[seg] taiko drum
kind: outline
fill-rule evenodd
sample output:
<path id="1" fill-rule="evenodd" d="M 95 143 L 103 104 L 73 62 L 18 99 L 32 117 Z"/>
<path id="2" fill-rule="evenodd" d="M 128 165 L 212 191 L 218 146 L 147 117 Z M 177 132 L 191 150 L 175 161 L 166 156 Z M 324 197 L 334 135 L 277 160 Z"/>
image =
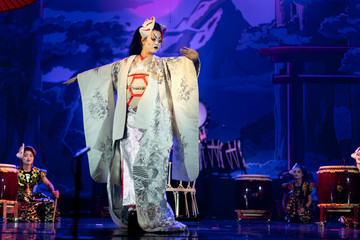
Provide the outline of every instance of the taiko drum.
<path id="1" fill-rule="evenodd" d="M 236 177 L 235 192 L 236 209 L 241 210 L 267 210 L 271 211 L 272 207 L 273 194 L 272 187 L 272 179 L 267 175 L 240 175 Z"/>
<path id="2" fill-rule="evenodd" d="M 318 174 L 316 190 L 319 203 L 324 204 L 334 203 L 351 204 L 356 203 L 360 203 L 360 179 L 359 170 L 354 166 L 321 166 L 316 174 Z"/>
<path id="3" fill-rule="evenodd" d="M 17 170 L 15 165 L 7 164 L 0 164 L 0 199 L 7 200 L 16 201 L 17 197 L 18 187 L 18 170 Z"/>

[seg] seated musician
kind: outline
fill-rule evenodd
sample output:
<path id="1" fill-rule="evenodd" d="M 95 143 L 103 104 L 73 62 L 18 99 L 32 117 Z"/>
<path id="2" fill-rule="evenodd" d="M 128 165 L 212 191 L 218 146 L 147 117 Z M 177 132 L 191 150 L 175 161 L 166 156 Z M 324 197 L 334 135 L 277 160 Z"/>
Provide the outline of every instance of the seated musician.
<path id="1" fill-rule="evenodd" d="M 301 165 L 295 164 L 293 168 L 288 172 L 294 176 L 294 180 L 284 184 L 282 186 L 285 190 L 282 204 L 285 214 L 285 221 L 289 222 L 293 222 L 308 223 L 312 220 L 312 210 L 311 212 L 312 199 L 311 195 L 314 188 L 315 184 L 307 181 L 308 176 L 307 171 L 305 167 Z"/>
<path id="2" fill-rule="evenodd" d="M 52 221 L 54 212 L 54 200 L 48 197 L 41 193 L 37 193 L 33 192 L 39 183 L 44 183 L 55 198 L 59 198 L 59 192 L 55 190 L 53 184 L 47 179 L 45 171 L 37 168 L 33 166 L 34 158 L 36 154 L 36 150 L 30 146 L 25 146 L 23 144 L 16 155 L 21 161 L 20 162 L 21 165 L 18 168 L 18 184 L 19 184 L 17 200 L 19 205 L 18 215 L 19 221 L 24 222 L 29 222 Z M 56 210 L 55 221 L 60 221 L 60 214 L 58 210 Z"/>

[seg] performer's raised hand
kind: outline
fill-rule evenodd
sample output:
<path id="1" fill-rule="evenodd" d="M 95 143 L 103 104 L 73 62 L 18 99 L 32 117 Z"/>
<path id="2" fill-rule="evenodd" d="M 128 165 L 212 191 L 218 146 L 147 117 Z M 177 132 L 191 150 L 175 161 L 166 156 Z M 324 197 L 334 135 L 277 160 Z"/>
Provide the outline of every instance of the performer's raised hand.
<path id="1" fill-rule="evenodd" d="M 21 147 L 20 146 L 19 151 L 16 155 L 16 157 L 20 158 L 21 160 L 23 158 L 24 152 L 24 142 Z"/>
<path id="2" fill-rule="evenodd" d="M 351 154 L 351 157 L 355 159 L 357 164 L 358 169 L 360 170 L 360 147 L 358 147 L 355 152 Z"/>
<path id="3" fill-rule="evenodd" d="M 77 76 L 74 77 L 65 82 L 62 83 L 68 85 L 72 83 L 73 83 L 77 80 Z"/>
<path id="4" fill-rule="evenodd" d="M 181 54 L 194 62 L 198 61 L 199 59 L 199 55 L 197 51 L 196 50 L 185 47 L 184 46 L 181 50 L 180 48 L 180 54 Z"/>
<path id="5" fill-rule="evenodd" d="M 359 164 L 360 162 L 360 147 L 358 147 L 355 152 L 351 154 L 351 157 L 355 159 Z"/>

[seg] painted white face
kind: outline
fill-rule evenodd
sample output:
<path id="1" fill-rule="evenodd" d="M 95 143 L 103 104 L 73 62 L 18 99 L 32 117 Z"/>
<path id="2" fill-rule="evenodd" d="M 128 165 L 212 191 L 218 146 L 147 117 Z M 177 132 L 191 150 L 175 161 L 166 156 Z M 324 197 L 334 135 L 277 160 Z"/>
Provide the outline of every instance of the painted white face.
<path id="1" fill-rule="evenodd" d="M 303 177 L 304 175 L 301 169 L 299 168 L 295 168 L 293 172 L 293 175 L 295 179 L 298 179 Z"/>
<path id="2" fill-rule="evenodd" d="M 153 30 L 149 36 L 147 38 L 143 39 L 142 40 L 143 47 L 143 51 L 153 54 L 157 52 L 160 46 L 161 46 L 162 40 L 161 32 L 156 30 Z"/>
<path id="3" fill-rule="evenodd" d="M 23 165 L 33 165 L 34 157 L 33 153 L 31 153 L 33 152 L 29 150 L 25 150 L 22 161 Z"/>

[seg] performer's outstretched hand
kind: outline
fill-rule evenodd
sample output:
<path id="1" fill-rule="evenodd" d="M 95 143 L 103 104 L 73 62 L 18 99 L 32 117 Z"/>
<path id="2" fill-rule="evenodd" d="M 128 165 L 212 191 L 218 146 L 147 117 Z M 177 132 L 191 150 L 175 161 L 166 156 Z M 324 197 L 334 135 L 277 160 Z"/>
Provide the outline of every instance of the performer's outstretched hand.
<path id="1" fill-rule="evenodd" d="M 24 143 L 23 143 L 19 150 L 20 151 L 16 154 L 16 158 L 17 157 L 21 159 L 23 158 L 24 152 Z"/>
<path id="2" fill-rule="evenodd" d="M 184 55 L 186 57 L 194 62 L 198 61 L 199 59 L 199 55 L 197 51 L 196 50 L 185 47 L 181 49 L 180 50 L 180 54 Z"/>
<path id="3" fill-rule="evenodd" d="M 77 76 L 74 77 L 65 82 L 62 83 L 68 85 L 72 83 L 73 83 L 77 80 Z"/>

